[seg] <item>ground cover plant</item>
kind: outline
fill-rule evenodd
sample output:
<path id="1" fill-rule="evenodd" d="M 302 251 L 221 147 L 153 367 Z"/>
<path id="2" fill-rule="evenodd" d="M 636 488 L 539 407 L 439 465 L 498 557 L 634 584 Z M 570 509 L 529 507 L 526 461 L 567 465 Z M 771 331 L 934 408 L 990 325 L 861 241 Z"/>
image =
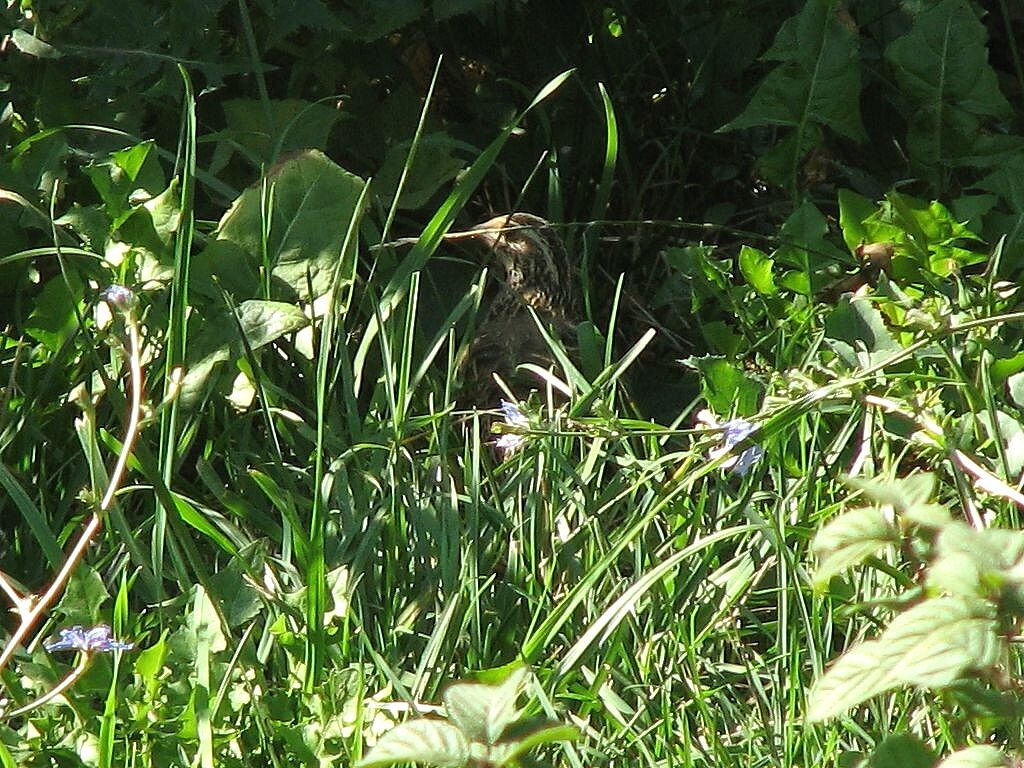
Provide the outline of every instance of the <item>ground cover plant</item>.
<path id="1" fill-rule="evenodd" d="M 0 589 L 10 609 L 0 637 L 0 766 L 22 766 L 735 765 L 998 766 L 1022 760 L 1020 636 L 1024 448 L 1020 290 L 1024 236 L 1022 16 L 1011 4 L 829 0 L 548 4 L 479 0 L 335 5 L 314 1 L 22 3 L 6 6 L 0 168 Z M 467 395 L 466 363 L 504 271 L 473 226 L 516 210 L 544 217 L 566 246 L 581 301 L 565 334 L 535 318 L 552 370 L 533 364 L 485 403 Z"/>

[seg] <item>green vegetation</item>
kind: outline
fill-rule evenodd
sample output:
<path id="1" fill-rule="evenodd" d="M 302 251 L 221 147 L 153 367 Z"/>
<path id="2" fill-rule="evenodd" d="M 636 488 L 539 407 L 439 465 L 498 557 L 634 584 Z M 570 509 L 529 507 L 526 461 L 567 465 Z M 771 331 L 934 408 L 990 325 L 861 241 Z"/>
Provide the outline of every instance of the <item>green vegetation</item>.
<path id="1" fill-rule="evenodd" d="M 384 766 L 410 759 L 440 765 L 992 767 L 1024 759 L 1019 623 L 1024 614 L 1022 273 L 1024 269 L 1024 17 L 1009 3 L 821 0 L 574 3 L 450 0 L 331 4 L 313 0 L 21 2 L 0 12 L 7 29 L 0 166 L 0 589 L 12 610 L 0 636 L 0 766 Z M 507 404 L 465 402 L 460 369 L 498 268 L 456 232 L 515 209 L 545 217 L 558 231 L 576 265 L 584 306 L 573 339 L 548 338 L 557 367 Z"/>

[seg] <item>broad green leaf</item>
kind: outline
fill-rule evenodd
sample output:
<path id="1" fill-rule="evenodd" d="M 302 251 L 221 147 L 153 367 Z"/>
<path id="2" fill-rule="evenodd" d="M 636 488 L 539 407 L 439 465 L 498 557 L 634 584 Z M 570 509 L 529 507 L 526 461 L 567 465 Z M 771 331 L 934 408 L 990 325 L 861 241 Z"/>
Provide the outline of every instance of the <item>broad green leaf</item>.
<path id="1" fill-rule="evenodd" d="M 321 296 L 328 290 L 335 265 L 342 256 L 341 250 L 349 223 L 356 214 L 357 204 L 365 182 L 344 170 L 318 151 L 309 150 L 281 162 L 259 183 L 245 190 L 222 219 L 218 231 L 218 237 L 232 242 L 244 249 L 257 267 L 262 268 L 264 255 L 273 278 L 271 286 L 273 296 L 289 299 L 310 299 L 308 286 L 312 286 L 313 297 Z"/>
<path id="2" fill-rule="evenodd" d="M 973 745 L 953 753 L 939 762 L 935 768 L 1003 768 L 1009 764 L 1003 753 L 998 749 L 990 745 Z"/>
<path id="3" fill-rule="evenodd" d="M 838 194 L 838 201 L 840 213 L 840 223 L 844 241 L 852 254 L 862 244 L 876 241 L 864 223 L 877 211 L 877 205 L 869 199 L 847 189 L 839 189 Z"/>
<path id="4" fill-rule="evenodd" d="M 857 33 L 846 23 L 836 0 L 808 0 L 798 14 L 784 22 L 764 59 L 781 62 L 759 86 L 744 111 L 721 130 L 734 130 L 758 126 L 785 126 L 793 129 L 786 148 L 787 178 L 775 180 L 790 184 L 795 182 L 799 164 L 807 153 L 820 139 L 820 127 L 827 127 L 849 139 L 862 142 L 866 137 L 860 115 L 860 70 Z"/>
<path id="5" fill-rule="evenodd" d="M 523 734 L 516 733 L 515 738 L 501 744 L 492 750 L 492 757 L 497 765 L 506 765 L 520 756 L 538 747 L 555 742 L 574 741 L 580 738 L 580 731 L 573 726 L 558 723 L 546 722 L 539 726 L 529 724 L 529 729 Z"/>
<path id="6" fill-rule="evenodd" d="M 1019 155 L 1008 160 L 1008 161 L 978 182 L 976 186 L 980 188 L 994 193 L 1003 198 L 1011 209 L 1018 212 L 1024 212 L 1024 156 Z"/>
<path id="7" fill-rule="evenodd" d="M 191 359 L 182 384 L 181 399 L 187 405 L 193 404 L 203 395 L 206 382 L 219 364 L 232 359 L 241 359 L 245 354 L 245 348 L 238 336 L 239 326 L 244 336 L 249 349 L 254 351 L 306 325 L 309 320 L 299 307 L 285 302 L 250 300 L 244 302 L 237 308 L 235 321 L 226 313 L 218 313 L 207 319 L 207 324 L 190 345 Z"/>
<path id="8" fill-rule="evenodd" d="M 260 290 L 259 265 L 244 248 L 228 240 L 220 239 L 212 241 L 193 258 L 191 270 L 192 289 L 206 299 L 219 303 L 222 299 L 222 290 L 238 301 L 253 298 L 259 295 Z"/>
<path id="9" fill-rule="evenodd" d="M 425 205 L 445 185 L 457 176 L 467 163 L 455 153 L 461 149 L 464 154 L 473 148 L 443 133 L 425 134 L 417 145 L 412 167 L 406 167 L 410 148 L 410 142 L 399 142 L 389 149 L 379 173 L 374 177 L 374 190 L 379 191 L 385 201 L 391 201 L 404 172 L 405 176 L 398 207 L 405 209 L 417 209 Z"/>
<path id="10" fill-rule="evenodd" d="M 825 268 L 849 258 L 848 254 L 836 247 L 829 237 L 829 224 L 827 219 L 813 203 L 805 202 L 791 213 L 780 229 L 779 238 L 782 244 L 772 255 L 777 265 L 795 267 L 795 274 L 791 273 L 783 280 L 790 289 L 806 295 L 819 291 L 831 277 L 823 272 Z M 794 282 L 795 278 L 800 278 L 800 285 Z"/>
<path id="11" fill-rule="evenodd" d="M 54 59 L 59 58 L 63 55 L 62 52 L 23 29 L 16 28 L 11 31 L 11 41 L 19 51 L 33 57 Z"/>
<path id="12" fill-rule="evenodd" d="M 886 737 L 873 751 L 868 762 L 869 768 L 933 768 L 935 757 L 931 749 L 919 739 L 913 736 L 901 734 L 894 734 Z"/>
<path id="13" fill-rule="evenodd" d="M 212 601 L 201 585 L 196 585 L 193 604 L 193 608 L 190 618 L 190 630 L 195 633 L 197 647 L 202 647 L 211 653 L 217 653 L 227 648 L 227 641 L 221 625 L 220 617 Z"/>
<path id="14" fill-rule="evenodd" d="M 877 553 L 884 547 L 899 542 L 898 530 L 886 519 L 884 511 L 877 507 L 865 507 L 848 511 L 830 522 L 818 532 L 813 541 L 812 550 L 818 561 L 818 566 L 814 574 L 814 583 L 819 588 L 826 586 L 832 577 L 861 562 L 866 558 Z"/>
<path id="15" fill-rule="evenodd" d="M 237 318 L 249 347 L 254 350 L 272 342 L 286 334 L 297 330 L 307 324 L 308 320 L 300 308 L 291 304 L 271 301 L 250 300 L 241 303 L 237 311 Z"/>
<path id="16" fill-rule="evenodd" d="M 66 623 L 88 625 L 99 623 L 103 615 L 102 606 L 110 599 L 110 595 L 100 575 L 91 567 L 85 564 L 79 564 L 71 577 L 58 605 Z"/>
<path id="17" fill-rule="evenodd" d="M 872 365 L 891 355 L 900 346 L 889 332 L 882 315 L 872 302 L 864 298 L 856 297 L 851 298 L 848 294 L 840 298 L 835 307 L 825 320 L 825 332 L 827 340 L 841 341 L 857 352 L 863 351 L 868 353 L 866 360 L 862 360 L 856 355 L 844 361 L 853 368 L 859 365 Z"/>
<path id="18" fill-rule="evenodd" d="M 25 330 L 28 335 L 36 339 L 52 352 L 56 352 L 79 326 L 75 310 L 83 296 L 83 284 L 75 272 L 69 270 L 65 272 L 66 279 L 59 275 L 49 279 L 35 300 L 34 307 L 25 324 Z"/>
<path id="19" fill-rule="evenodd" d="M 527 668 L 521 667 L 513 672 L 505 682 L 499 685 L 489 685 L 478 683 L 457 683 L 448 687 L 443 696 L 448 716 L 470 741 L 491 744 L 497 741 L 507 726 L 518 714 L 516 702 L 520 694 L 528 672 Z"/>
<path id="20" fill-rule="evenodd" d="M 372 768 L 406 762 L 414 762 L 442 766 L 461 766 L 466 764 L 471 756 L 469 744 L 460 729 L 444 720 L 419 718 L 401 724 L 384 734 L 364 758 L 357 763 L 357 768 Z"/>
<path id="21" fill-rule="evenodd" d="M 930 501 L 935 491 L 935 476 L 930 473 L 920 473 L 890 480 L 847 477 L 844 481 L 847 485 L 863 492 L 870 500 L 879 505 L 890 506 L 913 523 L 930 527 L 939 527 L 950 519 L 948 511 L 943 507 Z"/>
<path id="22" fill-rule="evenodd" d="M 755 381 L 736 365 L 723 358 L 706 356 L 701 358 L 691 358 L 686 361 L 700 372 L 702 394 L 712 409 L 719 414 L 750 416 L 757 412 L 763 392 L 763 387 Z"/>
<path id="23" fill-rule="evenodd" d="M 961 0 L 946 0 L 924 7 L 907 34 L 891 43 L 885 51 L 885 58 L 892 66 L 897 85 L 913 106 L 906 144 L 912 160 L 937 179 L 936 167 L 950 165 L 970 150 L 983 124 L 982 117 L 1002 117 L 1011 114 L 1010 105 L 999 89 L 996 74 L 987 62 L 986 30 L 969 5 Z"/>
<path id="24" fill-rule="evenodd" d="M 774 262 L 769 256 L 762 251 L 747 245 L 742 245 L 739 255 L 739 265 L 741 272 L 749 285 L 759 294 L 763 296 L 771 296 L 777 293 L 772 273 Z"/>
<path id="25" fill-rule="evenodd" d="M 290 152 L 309 149 L 325 149 L 332 128 L 341 115 L 340 111 L 322 103 L 312 103 L 298 99 L 268 100 L 237 98 L 225 100 L 223 104 L 227 132 L 237 144 L 249 151 L 250 161 L 269 163 Z"/>
<path id="26" fill-rule="evenodd" d="M 873 696 L 900 685 L 907 684 L 925 688 L 939 688 L 956 682 L 970 670 L 989 668 L 999 660 L 1001 644 L 992 607 L 985 603 L 953 597 L 940 597 L 925 601 L 895 618 L 879 638 L 859 644 L 846 652 L 812 687 L 808 707 L 808 718 L 813 721 L 824 720 L 838 715 Z"/>

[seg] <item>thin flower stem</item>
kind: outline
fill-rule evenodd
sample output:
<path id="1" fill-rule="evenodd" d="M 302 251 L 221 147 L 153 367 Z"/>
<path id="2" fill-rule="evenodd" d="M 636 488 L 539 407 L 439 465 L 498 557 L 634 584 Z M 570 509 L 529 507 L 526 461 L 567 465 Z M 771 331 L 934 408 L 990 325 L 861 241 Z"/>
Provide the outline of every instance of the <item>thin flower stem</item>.
<path id="1" fill-rule="evenodd" d="M 0 673 L 5 668 L 16 651 L 47 610 L 61 594 L 70 576 L 84 555 L 93 538 L 102 526 L 102 516 L 110 507 L 122 480 L 129 456 L 138 433 L 141 419 L 141 405 L 143 378 L 141 364 L 141 348 L 137 324 L 133 310 L 125 312 L 125 323 L 128 335 L 131 399 L 126 430 L 120 453 L 109 478 L 106 490 L 97 510 L 90 517 L 67 556 L 62 567 L 41 595 L 30 595 L 23 597 L 15 603 L 20 622 L 0 655 Z"/>
<path id="2" fill-rule="evenodd" d="M 50 701 L 65 691 L 85 673 L 93 657 L 91 653 L 81 653 L 79 664 L 68 673 L 56 686 L 29 703 L 9 713 L 5 713 L 4 716 L 10 718 L 16 717 L 24 714 Z"/>

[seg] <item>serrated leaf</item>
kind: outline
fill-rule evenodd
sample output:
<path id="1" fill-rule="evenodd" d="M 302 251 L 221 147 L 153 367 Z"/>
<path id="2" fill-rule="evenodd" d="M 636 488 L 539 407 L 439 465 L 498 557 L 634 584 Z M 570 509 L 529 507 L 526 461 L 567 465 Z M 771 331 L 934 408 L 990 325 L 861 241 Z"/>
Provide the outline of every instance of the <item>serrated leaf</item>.
<path id="1" fill-rule="evenodd" d="M 273 279 L 272 291 L 278 298 L 309 300 L 310 286 L 314 297 L 321 296 L 329 289 L 335 265 L 342 256 L 341 250 L 349 223 L 357 213 L 356 207 L 365 182 L 328 159 L 322 152 L 309 150 L 283 161 L 268 173 L 263 182 L 244 191 L 221 220 L 217 236 L 232 242 L 246 250 L 254 264 L 260 264 L 264 248 Z M 262 194 L 264 185 L 269 191 L 269 197 Z"/>
<path id="2" fill-rule="evenodd" d="M 357 768 L 372 768 L 406 762 L 416 762 L 442 766 L 461 766 L 466 764 L 470 757 L 469 744 L 459 728 L 443 720 L 421 718 L 404 722 L 383 735 L 364 758 L 357 763 Z"/>
<path id="3" fill-rule="evenodd" d="M 892 66 L 897 85 L 915 109 L 909 117 L 909 131 L 906 143 L 912 160 L 927 169 L 952 163 L 972 146 L 982 125 L 981 117 L 1009 115 L 1011 107 L 999 89 L 995 72 L 988 64 L 985 28 L 968 5 L 960 0 L 945 0 L 925 7 L 907 34 L 891 43 L 885 52 L 885 58 Z"/>
<path id="4" fill-rule="evenodd" d="M 790 183 L 794 180 L 799 163 L 819 139 L 819 126 L 825 126 L 850 139 L 861 142 L 866 136 L 860 117 L 860 73 L 857 34 L 843 23 L 835 0 L 809 0 L 798 14 L 783 23 L 772 46 L 763 58 L 781 62 L 758 87 L 745 110 L 722 130 L 734 130 L 764 125 L 793 127 L 794 131 L 787 139 L 787 174 Z"/>
<path id="5" fill-rule="evenodd" d="M 1002 768 L 1009 764 L 1006 758 L 1000 750 L 990 745 L 973 745 L 953 753 L 942 760 L 934 768 Z"/>
<path id="6" fill-rule="evenodd" d="M 898 541 L 898 532 L 886 518 L 884 511 L 875 506 L 849 510 L 830 522 L 818 532 L 812 545 L 812 551 L 819 561 L 814 577 L 814 584 L 821 589 L 833 576 L 873 555 L 886 546 Z"/>
<path id="7" fill-rule="evenodd" d="M 992 608 L 987 604 L 955 597 L 938 597 L 922 603 L 899 615 L 877 639 L 861 643 L 844 654 L 813 686 L 809 697 L 808 718 L 813 721 L 824 720 L 837 715 L 875 695 L 903 684 L 932 688 L 947 686 L 961 678 L 968 670 L 989 668 L 999 660 L 1000 644 Z"/>

